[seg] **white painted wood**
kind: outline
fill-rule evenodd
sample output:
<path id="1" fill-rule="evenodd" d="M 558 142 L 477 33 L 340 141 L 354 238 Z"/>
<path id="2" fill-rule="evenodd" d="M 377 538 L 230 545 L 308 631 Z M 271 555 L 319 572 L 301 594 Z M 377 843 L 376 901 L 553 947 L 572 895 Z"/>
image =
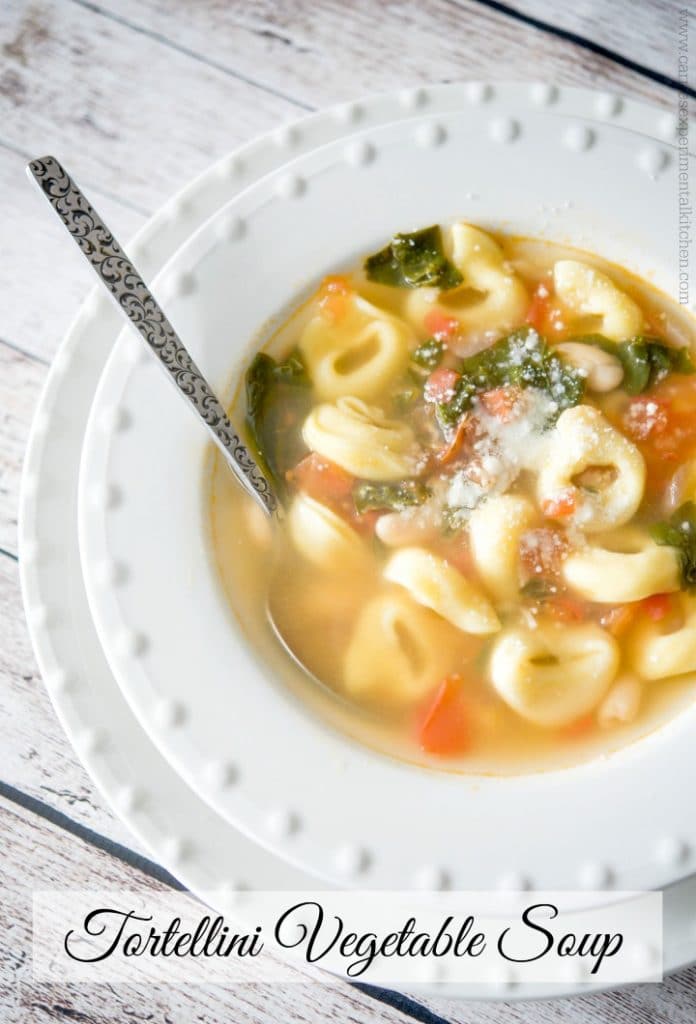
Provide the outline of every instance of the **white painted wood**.
<path id="1" fill-rule="evenodd" d="M 46 201 L 26 176 L 25 167 L 29 157 L 49 151 L 45 142 L 38 138 L 24 156 L 0 145 L 0 193 L 3 197 L 0 233 L 0 294 L 3 298 L 0 314 L 0 339 L 8 341 L 45 360 L 50 360 L 85 295 L 94 283 L 93 274 L 75 246 L 68 244 L 60 225 L 48 212 Z M 132 236 L 144 220 L 144 215 L 106 195 L 86 175 L 81 183 L 115 234 L 125 240 Z M 0 95 L 0 140 L 4 123 L 2 99 Z"/>
<path id="2" fill-rule="evenodd" d="M 2 638 L 0 645 L 0 781 L 44 802 L 76 821 L 140 853 L 145 853 L 130 833 L 105 805 L 74 753 L 57 720 L 34 660 L 22 614 L 17 564 L 9 558 L 0 556 L 0 627 Z"/>
<path id="3" fill-rule="evenodd" d="M 399 1024 L 410 1018 L 341 981 L 331 985 L 303 983 L 300 970 L 298 981 L 283 985 L 262 985 L 252 982 L 237 986 L 194 986 L 175 988 L 158 985 L 51 985 L 34 983 L 31 973 L 31 890 L 103 888 L 114 892 L 132 890 L 146 894 L 162 891 L 163 886 L 125 864 L 56 828 L 51 824 L 0 798 L 4 841 L 10 841 L 18 862 L 26 866 L 20 876 L 9 860 L 0 857 L 0 886 L 5 933 L 0 948 L 0 1019 L 4 1023 L 14 1020 L 36 1023 L 70 1018 L 97 1024 L 118 1021 L 167 1021 L 173 1024 L 188 1024 L 192 1021 L 218 1024 L 220 1020 L 234 1020 L 237 1024 L 275 1022 L 286 1019 L 344 1021 L 348 1019 L 358 1024 Z M 240 978 L 245 966 L 240 960 Z"/>
<path id="4" fill-rule="evenodd" d="M 363 93 L 417 83 L 483 77 L 519 79 L 534 77 L 569 85 L 592 85 L 597 83 L 669 105 L 671 93 L 606 60 L 509 18 L 473 0 L 402 0 L 377 5 L 369 0 L 321 0 L 292 0 L 291 4 L 265 0 L 191 4 L 184 0 L 98 0 L 98 7 L 144 31 L 164 36 L 169 41 L 314 107 L 355 97 Z M 614 19 L 630 37 L 630 6 L 606 4 L 605 20 L 611 20 L 611 9 L 621 6 Z M 540 0 L 549 21 L 557 21 L 557 5 Z M 642 24 L 651 23 L 650 4 L 643 4 Z"/>
<path id="5" fill-rule="evenodd" d="M 571 4 L 550 4 L 548 0 L 508 0 L 509 6 L 522 13 L 557 26 L 602 46 L 622 56 L 676 79 L 678 75 L 677 59 L 678 51 L 679 11 L 689 6 L 681 0 L 651 0 L 641 3 L 633 3 L 628 0 L 576 0 Z M 694 70 L 691 85 L 696 79 L 696 70 Z"/>
<path id="6" fill-rule="evenodd" d="M 594 86 L 629 94 L 674 110 L 675 91 L 474 0 L 396 0 L 376 5 L 368 0 L 254 0 L 4 0 L 0 5 L 0 348 L 0 549 L 15 554 L 16 508 L 22 452 L 48 361 L 92 281 L 89 269 L 66 242 L 23 174 L 27 158 L 54 150 L 69 166 L 120 238 L 127 239 L 160 202 L 209 163 L 240 143 L 309 109 L 402 85 L 476 77 L 539 78 L 561 84 Z M 28 979 L 27 899 L 34 884 L 152 884 L 136 871 L 31 813 L 0 801 L 0 914 L 14 941 L 0 943 L 0 1020 L 49 1020 L 63 1016 L 88 1022 L 132 1020 L 211 1021 L 322 1020 L 393 1021 L 407 1018 L 342 985 L 331 989 L 149 991 L 38 989 Z M 0 552 L 0 780 L 97 832 L 133 848 L 137 845 L 102 802 L 63 735 L 37 673 L 23 621 L 15 561 Z M 428 1001 L 428 1008 L 454 1022 L 544 1024 L 570 1019 L 575 1024 L 692 1020 L 696 996 L 696 973 L 688 970 L 666 984 L 578 1000 L 511 1006 Z M 675 78 L 676 14 L 682 0 L 642 2 L 585 0 L 558 6 L 543 0 L 510 0 L 516 9 L 589 38 L 629 58 Z"/>

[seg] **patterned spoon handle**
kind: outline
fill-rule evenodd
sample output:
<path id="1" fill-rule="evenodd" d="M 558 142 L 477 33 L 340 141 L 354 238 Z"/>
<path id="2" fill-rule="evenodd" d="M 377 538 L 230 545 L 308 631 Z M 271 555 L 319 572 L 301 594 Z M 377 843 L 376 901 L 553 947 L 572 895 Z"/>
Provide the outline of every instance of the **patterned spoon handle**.
<path id="1" fill-rule="evenodd" d="M 179 391 L 190 403 L 213 437 L 238 480 L 269 514 L 279 511 L 278 500 L 271 486 L 234 430 L 223 407 L 139 274 L 107 227 L 69 175 L 55 158 L 48 156 L 30 162 L 28 170 L 38 183 L 55 211 L 118 305 L 168 372 Z"/>

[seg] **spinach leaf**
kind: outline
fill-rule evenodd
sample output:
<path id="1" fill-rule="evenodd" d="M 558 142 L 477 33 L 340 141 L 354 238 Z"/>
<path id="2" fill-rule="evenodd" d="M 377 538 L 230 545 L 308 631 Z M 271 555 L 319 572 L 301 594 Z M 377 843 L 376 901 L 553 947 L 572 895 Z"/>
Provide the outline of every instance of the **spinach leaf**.
<path id="1" fill-rule="evenodd" d="M 414 288 L 426 286 L 435 286 L 443 290 L 450 289 L 462 283 L 462 275 L 444 254 L 440 227 L 435 225 L 413 233 L 397 234 L 385 248 L 365 260 L 364 269 L 369 280 L 395 287 Z"/>
<path id="2" fill-rule="evenodd" d="M 657 544 L 669 546 L 676 548 L 679 554 L 682 585 L 683 590 L 696 588 L 696 503 L 688 501 L 675 511 L 668 521 L 654 524 L 650 528 L 650 534 Z"/>
<path id="3" fill-rule="evenodd" d="M 584 379 L 576 369 L 563 362 L 532 327 L 518 329 L 481 352 L 464 360 L 460 366 L 461 377 L 454 387 L 454 395 L 449 401 L 438 406 L 437 412 L 440 422 L 449 427 L 455 425 L 466 410 L 470 408 L 477 393 L 510 384 L 522 388 L 533 387 L 544 391 L 556 404 L 555 418 L 565 409 L 578 404 L 584 394 Z"/>
<path id="4" fill-rule="evenodd" d="M 620 360 L 624 371 L 622 386 L 629 395 L 637 395 L 647 390 L 671 372 L 682 374 L 695 373 L 696 369 L 687 350 L 666 345 L 658 339 L 648 336 L 640 335 L 620 343 L 615 343 L 601 335 L 593 334 L 571 339 L 574 342 L 594 345 L 613 355 Z"/>
<path id="5" fill-rule="evenodd" d="M 424 369 L 433 370 L 439 365 L 443 357 L 445 346 L 442 341 L 435 338 L 430 338 L 420 344 L 411 354 L 411 360 Z"/>
<path id="6" fill-rule="evenodd" d="M 250 438 L 258 456 L 280 490 L 284 485 L 285 472 L 300 459 L 303 449 L 297 433 L 293 428 L 307 412 L 310 401 L 310 380 L 300 354 L 295 350 L 282 362 L 278 363 L 266 353 L 257 353 L 245 376 L 246 402 L 246 424 Z"/>
<path id="7" fill-rule="evenodd" d="M 417 506 L 423 504 L 431 494 L 429 490 L 422 482 L 415 480 L 404 480 L 396 483 L 375 483 L 364 481 L 357 483 L 353 490 L 353 497 L 356 510 L 360 515 L 369 510 L 398 510 L 411 506 Z"/>

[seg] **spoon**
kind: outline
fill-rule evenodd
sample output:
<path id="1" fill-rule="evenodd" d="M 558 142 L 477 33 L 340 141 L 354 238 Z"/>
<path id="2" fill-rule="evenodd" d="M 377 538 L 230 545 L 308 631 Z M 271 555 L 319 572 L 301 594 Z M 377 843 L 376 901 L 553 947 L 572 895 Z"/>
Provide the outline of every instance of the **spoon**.
<path id="1" fill-rule="evenodd" d="M 240 485 L 254 498 L 275 525 L 282 518 L 283 510 L 275 490 L 233 428 L 224 408 L 138 272 L 108 228 L 71 177 L 54 157 L 46 156 L 29 162 L 28 170 L 124 315 L 136 329 L 167 372 L 169 377 L 208 430 Z M 304 672 L 317 679 L 290 646 L 276 623 L 271 607 L 267 602 L 267 616 L 274 633 L 286 651 Z"/>
<path id="2" fill-rule="evenodd" d="M 182 396 L 186 398 L 211 435 L 241 485 L 261 506 L 269 516 L 279 512 L 280 506 L 274 490 L 233 428 L 222 405 L 140 275 L 113 235 L 67 172 L 53 156 L 47 156 L 29 162 L 27 169 L 39 185 L 54 210 L 115 301 L 120 310 L 137 330 L 166 371 Z"/>

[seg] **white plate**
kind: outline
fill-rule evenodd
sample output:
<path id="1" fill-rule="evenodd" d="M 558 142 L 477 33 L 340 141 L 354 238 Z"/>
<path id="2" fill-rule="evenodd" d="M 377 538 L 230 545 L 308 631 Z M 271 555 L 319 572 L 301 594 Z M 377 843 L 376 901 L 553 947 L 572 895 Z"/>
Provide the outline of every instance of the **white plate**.
<path id="1" fill-rule="evenodd" d="M 37 410 L 26 455 L 20 514 L 20 570 L 28 623 L 36 656 L 56 711 L 84 766 L 107 802 L 155 857 L 195 892 L 219 892 L 218 907 L 225 909 L 225 887 L 243 885 L 259 888 L 316 887 L 315 879 L 297 874 L 244 839 L 213 813 L 179 778 L 138 725 L 121 694 L 101 652 L 87 604 L 79 564 L 75 498 L 83 432 L 95 384 L 119 329 L 120 319 L 95 288 L 61 346 Z M 148 274 L 159 268 L 182 240 L 239 187 L 286 158 L 287 148 L 270 135 L 219 163 L 186 188 L 146 225 L 129 247 Z M 421 90 L 372 100 L 313 117 L 293 127 L 292 144 L 297 150 L 339 136 L 358 110 L 365 125 L 404 116 L 416 99 L 435 110 L 460 106 L 471 95 L 485 96 L 492 109 L 520 92 L 520 84 L 487 86 L 477 83 Z M 584 115 L 593 112 L 670 139 L 673 135 L 673 117 L 642 104 L 580 90 L 554 90 L 546 86 L 530 86 L 532 102 L 547 96 L 559 110 Z M 696 942 L 691 925 L 692 908 L 696 903 L 696 884 L 689 880 L 667 891 L 665 906 L 665 970 L 681 969 L 696 958 Z M 435 994 L 476 998 L 532 998 L 584 991 L 579 984 L 550 989 L 517 988 L 511 993 L 496 983 L 456 992 L 438 986 Z"/>
<path id="2" fill-rule="evenodd" d="M 282 857 L 334 883 L 345 882 L 348 863 L 357 884 L 383 888 L 441 884 L 485 890 L 513 882 L 548 889 L 615 884 L 624 889 L 664 885 L 687 873 L 681 852 L 696 846 L 696 819 L 685 817 L 681 788 L 673 780 L 692 778 L 696 762 L 692 742 L 696 708 L 689 708 L 660 730 L 610 757 L 568 770 L 505 778 L 426 771 L 377 754 L 329 728 L 277 685 L 275 651 L 263 663 L 231 619 L 208 550 L 203 474 L 208 440 L 135 336 L 124 335 L 114 350 L 99 384 L 86 435 L 80 481 L 79 522 L 83 568 L 91 610 L 112 670 L 142 725 L 185 779 L 223 816 Z M 156 284 L 157 293 L 213 386 L 222 392 L 232 367 L 242 367 L 259 326 L 288 308 L 325 274 L 382 244 L 394 231 L 458 217 L 584 246 L 645 275 L 676 296 L 676 149 L 622 129 L 569 118 L 512 101 L 493 117 L 484 107 L 418 117 L 371 128 L 305 154 L 256 183 L 212 218 L 180 249 Z"/>

